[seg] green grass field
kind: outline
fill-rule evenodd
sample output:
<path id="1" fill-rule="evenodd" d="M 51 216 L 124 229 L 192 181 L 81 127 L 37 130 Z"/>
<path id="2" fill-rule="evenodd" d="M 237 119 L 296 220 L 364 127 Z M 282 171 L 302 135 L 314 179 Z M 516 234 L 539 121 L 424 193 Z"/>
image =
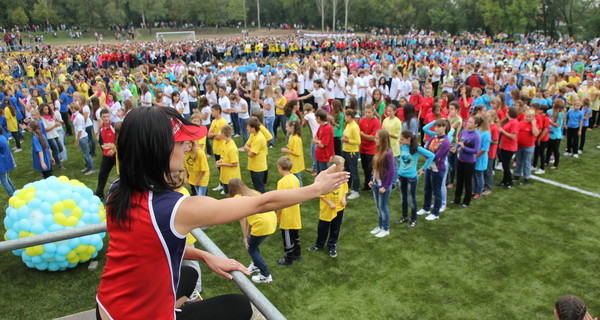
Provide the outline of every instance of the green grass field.
<path id="1" fill-rule="evenodd" d="M 374 202 L 366 191 L 358 200 L 349 200 L 338 246 L 339 257 L 333 259 L 324 251 L 308 252 L 307 248 L 315 242 L 319 203 L 315 200 L 302 204 L 303 228 L 300 234 L 303 250 L 303 260 L 291 266 L 279 266 L 274 262 L 284 254 L 279 231 L 267 239 L 261 247 L 263 256 L 272 272 L 274 283 L 261 284 L 257 287 L 290 319 L 552 319 L 553 304 L 563 294 L 574 294 L 584 298 L 593 315 L 600 315 L 600 284 L 594 278 L 600 274 L 600 234 L 599 199 L 535 181 L 528 185 L 508 190 L 498 189 L 466 210 L 451 207 L 436 221 L 430 222 L 420 218 L 417 227 L 410 230 L 392 223 L 400 217 L 400 198 L 398 190 L 393 192 L 390 202 L 392 215 L 391 236 L 379 239 L 368 233 L 378 224 Z M 49 319 L 95 308 L 94 298 L 105 260 L 104 252 L 99 255 L 99 270 L 87 271 L 87 263 L 65 272 L 42 272 L 30 269 L 11 253 L 0 253 L 0 319 Z M 548 170 L 544 178 L 599 193 L 597 164 L 600 159 L 600 129 L 588 133 L 586 152 L 578 159 L 563 159 L 559 171 Z M 236 221 L 227 225 L 211 227 L 205 231 L 227 255 L 247 265 L 251 261 L 243 246 L 241 229 Z M 18 166 L 10 175 L 17 188 L 42 176 L 31 168 L 30 140 L 29 135 L 21 153 L 14 154 Z M 84 166 L 81 152 L 73 146 L 73 139 L 69 138 L 67 170 L 54 173 L 78 179 L 95 190 L 97 176 L 84 176 L 78 171 Z M 240 292 L 234 283 L 207 271 L 203 268 L 204 297 Z M 279 177 L 274 165 L 284 143 L 282 138 L 269 153 L 270 172 L 268 186 L 272 189 Z M 307 166 L 310 162 L 308 132 L 304 136 Z M 212 169 L 210 189 L 217 184 L 217 170 Z M 422 205 L 422 181 L 417 192 L 418 203 Z M 248 172 L 242 169 L 244 180 L 251 186 Z M 6 193 L 1 190 L 0 202 L 7 203 Z M 246 155 L 241 153 L 241 166 L 245 169 Z M 308 173 L 303 176 L 305 184 L 313 179 Z M 221 197 L 209 189 L 209 196 Z M 99 165 L 99 155 L 94 161 Z"/>

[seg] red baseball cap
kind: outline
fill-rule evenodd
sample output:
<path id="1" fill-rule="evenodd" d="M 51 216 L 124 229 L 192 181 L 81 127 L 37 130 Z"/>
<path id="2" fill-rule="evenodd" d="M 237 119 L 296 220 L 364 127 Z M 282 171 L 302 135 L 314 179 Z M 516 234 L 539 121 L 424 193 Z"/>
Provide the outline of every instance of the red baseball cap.
<path id="1" fill-rule="evenodd" d="M 191 125 L 187 125 L 183 124 L 180 120 L 176 119 L 172 119 L 172 130 L 175 142 L 180 142 L 197 140 L 202 138 L 206 136 L 207 132 L 207 128 L 203 126 Z"/>

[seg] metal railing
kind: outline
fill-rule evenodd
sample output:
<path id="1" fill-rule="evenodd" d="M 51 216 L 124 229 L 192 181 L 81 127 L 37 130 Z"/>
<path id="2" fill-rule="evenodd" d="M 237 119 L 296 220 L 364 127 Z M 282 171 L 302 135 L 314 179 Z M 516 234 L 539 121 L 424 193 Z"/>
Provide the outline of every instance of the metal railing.
<path id="1" fill-rule="evenodd" d="M 101 223 L 82 227 L 78 227 L 60 231 L 0 242 L 0 253 L 29 247 L 88 235 L 106 232 L 106 223 Z M 252 302 L 265 318 L 277 320 L 286 318 L 253 284 L 244 274 L 238 271 L 231 272 L 234 282 L 238 287 Z M 194 229 L 191 233 L 205 250 L 212 254 L 224 258 L 228 258 L 213 241 L 200 229 Z"/>

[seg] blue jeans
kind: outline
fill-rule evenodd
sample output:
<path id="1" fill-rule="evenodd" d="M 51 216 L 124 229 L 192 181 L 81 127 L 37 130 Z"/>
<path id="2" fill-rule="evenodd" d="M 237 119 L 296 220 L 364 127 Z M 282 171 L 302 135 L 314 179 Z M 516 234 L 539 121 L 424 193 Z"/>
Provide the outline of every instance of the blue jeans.
<path id="1" fill-rule="evenodd" d="M 195 195 L 206 196 L 207 194 L 207 186 L 191 186 L 195 191 Z"/>
<path id="2" fill-rule="evenodd" d="M 301 172 L 296 173 L 294 175 L 298 178 L 300 185 L 300 187 L 303 187 L 302 176 L 301 177 Z"/>
<path id="3" fill-rule="evenodd" d="M 448 161 L 446 161 L 446 167 L 444 172 L 443 173 L 442 183 L 441 188 L 441 201 L 442 199 L 441 207 L 446 206 L 447 198 L 447 189 L 446 182 L 448 174 L 448 169 L 449 171 L 448 165 Z"/>
<path id="4" fill-rule="evenodd" d="M 9 173 L 7 172 L 3 173 L 0 173 L 0 182 L 5 189 L 9 197 L 13 196 L 14 192 L 15 192 L 15 188 L 9 176 Z"/>
<path id="5" fill-rule="evenodd" d="M 273 126 L 275 118 L 276 117 L 265 117 L 264 120 L 265 122 L 265 126 L 269 131 L 273 137 L 274 138 L 269 141 L 266 142 L 270 145 L 273 145 L 274 143 L 275 134 L 274 134 L 273 130 Z"/>
<path id="6" fill-rule="evenodd" d="M 267 172 L 267 171 L 258 172 L 252 171 L 250 171 L 251 177 L 251 179 L 253 183 L 254 189 L 262 193 L 265 193 L 264 182 L 265 176 Z"/>
<path id="7" fill-rule="evenodd" d="M 493 186 L 495 159 L 488 159 L 488 165 L 486 170 L 484 174 L 484 188 L 490 191 L 492 190 Z M 542 159 L 540 160 L 544 161 L 546 160 Z"/>
<path id="8" fill-rule="evenodd" d="M 263 259 L 260 253 L 259 245 L 269 236 L 257 236 L 249 235 L 247 240 L 248 246 L 247 251 L 251 258 L 255 266 L 259 268 L 262 275 L 266 277 L 270 276 L 270 272 Z"/>
<path id="9" fill-rule="evenodd" d="M 243 141 L 242 146 L 245 145 L 249 137 L 249 134 L 247 130 L 247 125 L 248 119 L 245 119 L 239 118 L 238 121 Z"/>
<path id="10" fill-rule="evenodd" d="M 408 218 L 408 202 L 409 200 L 412 212 L 411 217 L 411 221 L 417 221 L 417 209 L 416 195 L 417 181 L 418 181 L 416 177 L 410 178 L 399 176 L 400 186 L 400 191 L 402 203 L 402 218 Z"/>
<path id="11" fill-rule="evenodd" d="M 95 141 L 93 131 L 93 126 L 88 126 L 85 130 L 88 135 L 88 140 L 87 142 L 89 146 L 89 153 L 93 155 L 95 155 Z"/>
<path id="12" fill-rule="evenodd" d="M 343 157 L 345 160 L 344 166 L 344 170 L 350 173 L 350 179 L 348 183 L 351 190 L 358 192 L 360 187 L 360 178 L 358 168 L 358 158 L 359 154 L 356 152 L 342 152 Z"/>
<path id="13" fill-rule="evenodd" d="M 311 142 L 311 157 L 313 162 L 312 169 L 315 171 L 317 171 L 317 162 L 315 154 L 316 148 L 316 144 L 315 144 Z"/>
<path id="14" fill-rule="evenodd" d="M 533 155 L 535 146 L 530 147 L 519 147 L 516 153 L 516 166 L 514 172 L 514 176 L 523 176 L 525 179 L 529 179 L 531 174 L 531 162 Z"/>
<path id="15" fill-rule="evenodd" d="M 443 173 L 437 172 L 428 169 L 425 171 L 424 194 L 424 201 L 423 210 L 429 211 L 431 207 L 432 196 L 435 196 L 434 206 L 431 212 L 434 215 L 438 216 L 442 201 L 441 187 L 443 180 Z"/>
<path id="16" fill-rule="evenodd" d="M 481 195 L 483 191 L 484 180 L 484 176 L 485 170 L 475 170 L 474 175 L 474 179 L 473 177 L 474 183 L 473 192 L 478 195 Z"/>
<path id="17" fill-rule="evenodd" d="M 326 170 L 328 167 L 328 163 L 326 162 L 317 161 L 317 173 L 321 173 L 319 172 Z"/>
<path id="18" fill-rule="evenodd" d="M 449 152 L 448 155 L 448 163 L 449 167 L 448 169 L 449 175 L 448 179 L 449 184 L 454 184 L 454 180 L 456 172 L 457 166 L 457 154 L 455 153 Z"/>
<path id="19" fill-rule="evenodd" d="M 239 115 L 238 113 L 231 113 L 231 119 L 233 127 L 234 134 L 240 134 L 240 130 Z"/>
<path id="20" fill-rule="evenodd" d="M 56 138 L 52 138 L 48 139 L 48 143 L 52 153 L 52 155 L 55 160 L 55 164 L 58 166 L 62 165 L 61 164 L 60 156 L 59 155 L 62 151 L 62 146 L 59 140 L 61 138 L 57 137 Z"/>
<path id="21" fill-rule="evenodd" d="M 378 212 L 379 224 L 379 228 L 388 232 L 389 228 L 390 213 L 388 204 L 389 200 L 390 192 L 391 188 L 386 189 L 385 193 L 379 193 L 380 186 L 374 183 L 372 187 L 373 194 L 375 199 L 376 205 Z"/>
<path id="22" fill-rule="evenodd" d="M 68 159 L 67 155 L 67 151 L 65 143 L 66 139 L 66 134 L 63 128 L 62 127 L 58 127 L 57 130 L 57 132 L 59 136 L 59 141 L 62 147 L 62 150 L 63 151 L 59 152 L 59 157 L 61 162 L 67 161 Z"/>
<path id="23" fill-rule="evenodd" d="M 86 164 L 87 169 L 92 169 L 94 168 L 94 164 L 91 156 L 88 150 L 88 137 L 84 137 L 79 140 L 79 146 L 84 156 Z"/>

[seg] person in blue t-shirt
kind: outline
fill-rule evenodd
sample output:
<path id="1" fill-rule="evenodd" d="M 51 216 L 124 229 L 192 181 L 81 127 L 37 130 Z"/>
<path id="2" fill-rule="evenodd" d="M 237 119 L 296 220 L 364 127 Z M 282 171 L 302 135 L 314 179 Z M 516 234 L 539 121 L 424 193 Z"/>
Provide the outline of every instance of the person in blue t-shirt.
<path id="1" fill-rule="evenodd" d="M 476 156 L 476 160 L 474 176 L 474 180 L 473 192 L 475 193 L 472 200 L 476 200 L 480 199 L 483 192 L 484 182 L 484 174 L 487 169 L 488 163 L 488 152 L 490 147 L 491 141 L 491 134 L 488 123 L 487 119 L 484 114 L 484 116 L 478 116 L 476 119 L 476 123 L 479 122 L 477 133 L 478 132 L 480 136 L 480 149 Z"/>
<path id="2" fill-rule="evenodd" d="M 549 131 L 550 129 L 548 144 L 548 151 L 546 154 L 546 165 L 548 165 L 550 161 L 551 157 L 554 157 L 554 162 L 551 168 L 553 170 L 558 168 L 560 157 L 560 146 L 561 140 L 563 136 L 564 116 L 564 100 L 558 98 L 554 100 L 552 109 L 547 111 L 547 113 L 550 119 L 550 124 Z"/>
<path id="3" fill-rule="evenodd" d="M 582 107 L 581 111 L 583 115 L 583 120 L 582 127 L 580 135 L 580 140 L 578 148 L 578 153 L 582 155 L 583 151 L 586 139 L 586 133 L 588 129 L 590 126 L 590 118 L 592 114 L 591 106 L 591 102 L 588 98 L 584 98 L 582 101 Z"/>
<path id="4" fill-rule="evenodd" d="M 567 146 L 567 149 L 564 156 L 569 156 L 573 155 L 574 158 L 578 158 L 579 137 L 581 136 L 583 127 L 583 123 L 584 115 L 581 110 L 582 102 L 578 99 L 574 104 L 572 109 L 569 110 L 566 115 Z"/>
<path id="5" fill-rule="evenodd" d="M 418 146 L 418 139 L 410 130 L 406 130 L 401 133 L 400 142 L 400 163 L 397 169 L 398 178 L 400 183 L 400 188 L 402 203 L 402 218 L 395 223 L 398 224 L 409 222 L 408 215 L 408 200 L 410 202 L 412 213 L 410 222 L 407 226 L 408 229 L 416 226 L 417 220 L 417 211 L 416 192 L 418 180 L 418 176 L 421 176 L 430 166 L 434 158 L 434 154 L 425 148 Z M 422 167 L 417 170 L 419 155 L 422 155 L 426 160 Z"/>
<path id="6" fill-rule="evenodd" d="M 59 111 L 61 115 L 61 117 L 66 128 L 66 134 L 69 136 L 73 135 L 72 134 L 72 128 L 70 122 L 69 107 L 68 109 L 70 99 L 67 93 L 62 85 L 60 85 L 59 87 L 58 85 L 59 95 L 58 99 L 60 103 L 60 109 Z"/>

